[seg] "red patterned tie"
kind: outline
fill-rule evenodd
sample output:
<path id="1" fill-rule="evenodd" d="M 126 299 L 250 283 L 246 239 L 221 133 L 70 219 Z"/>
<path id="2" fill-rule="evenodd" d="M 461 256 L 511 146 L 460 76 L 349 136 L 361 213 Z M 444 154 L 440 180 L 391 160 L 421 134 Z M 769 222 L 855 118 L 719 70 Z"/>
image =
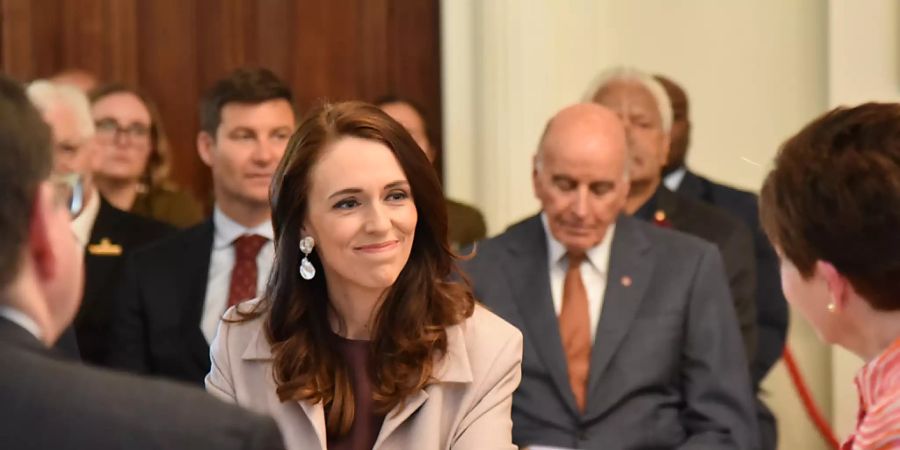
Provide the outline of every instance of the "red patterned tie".
<path id="1" fill-rule="evenodd" d="M 235 263 L 232 272 L 229 289 L 228 302 L 229 307 L 246 300 L 256 297 L 257 288 L 258 270 L 256 261 L 259 252 L 268 239 L 262 236 L 255 235 L 242 235 L 233 242 L 235 253 Z"/>

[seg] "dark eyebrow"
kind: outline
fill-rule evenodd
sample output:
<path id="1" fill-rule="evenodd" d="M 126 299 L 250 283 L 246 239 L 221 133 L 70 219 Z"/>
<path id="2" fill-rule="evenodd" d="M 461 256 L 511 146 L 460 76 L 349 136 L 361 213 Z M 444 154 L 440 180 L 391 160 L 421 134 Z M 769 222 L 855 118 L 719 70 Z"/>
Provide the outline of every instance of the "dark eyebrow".
<path id="1" fill-rule="evenodd" d="M 361 188 L 354 188 L 346 188 L 338 191 L 332 194 L 328 197 L 329 199 L 343 195 L 356 194 L 363 192 Z M 405 180 L 398 180 L 387 184 L 384 188 L 385 190 L 397 188 L 402 187 L 408 187 L 409 183 Z"/>
<path id="2" fill-rule="evenodd" d="M 351 194 L 357 194 L 363 191 L 359 188 L 347 188 L 338 191 L 332 194 L 328 197 L 330 199 L 334 197 Z"/>
<path id="3" fill-rule="evenodd" d="M 255 130 L 252 128 L 245 126 L 239 126 L 230 130 L 229 134 L 242 132 L 251 133 L 255 134 Z"/>
<path id="4" fill-rule="evenodd" d="M 409 187 L 409 185 L 408 181 L 404 180 L 398 180 L 393 182 L 386 185 L 384 189 L 386 190 L 388 189 L 392 189 L 402 187 Z"/>

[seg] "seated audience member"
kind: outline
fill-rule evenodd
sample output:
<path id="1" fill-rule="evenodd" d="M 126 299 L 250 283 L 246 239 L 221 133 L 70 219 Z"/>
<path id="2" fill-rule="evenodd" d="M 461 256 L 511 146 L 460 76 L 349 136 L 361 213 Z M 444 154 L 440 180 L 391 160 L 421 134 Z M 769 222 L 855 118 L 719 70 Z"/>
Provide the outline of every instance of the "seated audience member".
<path id="1" fill-rule="evenodd" d="M 782 145 L 760 194 L 760 212 L 762 225 L 775 247 L 780 260 L 782 285 L 786 298 L 810 323 L 825 342 L 841 346 L 867 362 L 855 379 L 860 398 L 857 428 L 841 449 L 896 449 L 900 444 L 900 310 L 900 151 L 900 104 L 869 103 L 853 108 L 838 108 L 816 119 Z"/>
<path id="2" fill-rule="evenodd" d="M 669 154 L 663 171 L 664 177 L 663 182 L 668 189 L 687 197 L 693 198 L 723 209 L 742 221 L 752 231 L 756 258 L 756 281 L 757 343 L 755 356 L 751 362 L 751 372 L 754 389 L 758 392 L 762 380 L 781 357 L 786 341 L 789 318 L 787 304 L 782 293 L 777 256 L 760 227 L 756 195 L 714 182 L 693 172 L 687 168 L 685 161 L 690 141 L 691 126 L 688 97 L 680 85 L 665 77 L 656 74 L 656 78 L 666 91 L 672 106 L 673 114 Z M 757 404 L 761 443 L 763 450 L 774 450 L 777 444 L 777 429 L 775 419 L 761 399 Z"/>
<path id="3" fill-rule="evenodd" d="M 133 249 L 170 233 L 170 227 L 158 222 L 130 214 L 111 205 L 97 190 L 93 181 L 92 172 L 96 164 L 97 150 L 94 141 L 94 127 L 87 98 L 83 93 L 72 87 L 39 80 L 30 84 L 27 89 L 28 96 L 41 112 L 45 121 L 50 125 L 54 142 L 54 174 L 80 178 L 80 187 L 84 193 L 84 208 L 72 222 L 72 230 L 85 252 L 85 279 L 84 296 L 74 323 L 81 358 L 89 363 L 102 364 L 107 356 L 114 305 L 113 291 L 122 273 L 121 269 L 124 258 Z"/>
<path id="4" fill-rule="evenodd" d="M 274 252 L 268 193 L 273 175 L 296 124 L 291 90 L 270 71 L 263 69 L 238 69 L 215 83 L 200 101 L 201 128 L 197 140 L 199 156 L 212 170 L 215 205 L 212 218 L 139 251 L 127 262 L 118 296 L 120 309 L 117 315 L 110 365 L 132 371 L 183 380 L 201 387 L 205 376 L 210 370 L 209 347 L 221 317 L 229 306 L 258 296 L 268 278 Z"/>
<path id="5" fill-rule="evenodd" d="M 533 187 L 543 211 L 480 243 L 475 258 L 462 264 L 475 287 L 476 298 L 522 331 L 525 341 L 521 384 L 513 397 L 513 437 L 516 445 L 574 449 L 703 448 L 756 449 L 757 434 L 748 371 L 721 257 L 714 244 L 622 214 L 630 186 L 625 126 L 613 111 L 592 103 L 569 106 L 549 120 L 533 160 Z"/>
<path id="6" fill-rule="evenodd" d="M 150 381 L 98 369 L 63 360 L 50 348 L 76 314 L 83 284 L 82 246 L 70 232 L 70 212 L 79 212 L 81 194 L 60 178 L 51 178 L 52 146 L 50 131 L 17 83 L 0 76 L 0 193 L 0 232 L 4 237 L 0 246 L 0 358 L 3 362 L 0 380 L 0 447 L 6 450 L 46 449 L 248 449 L 271 450 L 284 448 L 273 420 L 246 412 L 197 391 L 166 382 Z"/>
<path id="7" fill-rule="evenodd" d="M 428 160 L 402 126 L 374 106 L 356 101 L 315 107 L 295 132 L 272 184 L 272 214 L 276 245 L 276 263 L 265 294 L 260 299 L 230 308 L 211 347 L 212 370 L 206 380 L 208 391 L 255 411 L 272 414 L 282 427 L 288 449 L 512 449 L 510 411 L 513 393 L 520 380 L 522 335 L 513 327 L 477 304 L 466 284 L 452 280 L 457 272 L 447 238 L 447 218 L 440 183 Z"/>
<path id="8" fill-rule="evenodd" d="M 624 212 L 643 220 L 699 237 L 717 245 L 724 261 L 734 307 L 737 313 L 747 361 L 753 361 L 757 342 L 755 258 L 753 252 L 752 234 L 743 223 L 726 212 L 698 201 L 675 194 L 663 185 L 661 173 L 669 147 L 669 134 L 672 122 L 671 106 L 664 90 L 652 77 L 638 70 L 629 68 L 613 68 L 601 74 L 588 91 L 588 99 L 617 112 L 625 127 L 629 159 L 630 186 Z"/>
<path id="9" fill-rule="evenodd" d="M 398 122 L 409 132 L 417 144 L 426 154 L 429 160 L 434 164 L 437 154 L 436 149 L 432 146 L 426 117 L 421 108 L 411 101 L 392 96 L 387 96 L 377 101 L 376 105 Z M 448 230 L 450 243 L 456 249 L 470 245 L 486 236 L 486 225 L 482 215 L 476 208 L 450 199 L 446 199 L 448 218 Z"/>
<path id="10" fill-rule="evenodd" d="M 176 189 L 167 178 L 170 164 L 170 148 L 157 109 L 147 96 L 122 85 L 107 85 L 92 91 L 90 95 L 92 114 L 96 129 L 96 138 L 99 149 L 98 164 L 94 174 L 96 184 L 102 195 L 117 208 L 183 228 L 198 224 L 203 218 L 202 206 L 186 192 Z"/>

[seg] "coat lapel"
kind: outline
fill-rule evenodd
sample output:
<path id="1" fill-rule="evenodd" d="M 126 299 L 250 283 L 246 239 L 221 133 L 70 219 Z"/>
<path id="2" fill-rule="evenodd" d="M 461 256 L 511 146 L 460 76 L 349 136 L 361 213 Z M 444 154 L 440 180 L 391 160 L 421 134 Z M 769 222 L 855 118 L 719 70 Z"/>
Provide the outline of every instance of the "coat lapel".
<path id="1" fill-rule="evenodd" d="M 561 340 L 557 316 L 554 308 L 550 286 L 546 237 L 540 216 L 536 216 L 521 224 L 509 238 L 511 258 L 506 262 L 508 277 L 513 290 L 512 299 L 516 302 L 525 327 L 526 341 L 535 347 L 560 394 L 574 414 L 580 414 L 569 382 L 565 355 Z"/>
<path id="2" fill-rule="evenodd" d="M 682 207 L 685 197 L 681 194 L 676 193 L 661 185 L 657 192 L 657 210 L 665 213 L 666 220 L 669 222 L 671 227 L 677 230 L 683 229 L 685 220 L 690 219 L 682 213 Z"/>
<path id="3" fill-rule="evenodd" d="M 654 261 L 646 256 L 650 249 L 650 243 L 640 229 L 638 219 L 623 216 L 618 220 L 612 243 L 607 283 L 601 315 L 592 350 L 588 389 L 587 414 L 602 412 L 598 408 L 596 392 L 600 387 L 601 378 L 628 332 L 639 308 L 654 268 Z"/>
<path id="4" fill-rule="evenodd" d="M 447 328 L 448 343 L 446 356 L 439 361 L 435 367 L 433 374 L 435 384 L 452 383 L 471 383 L 473 379 L 471 368 L 465 344 L 465 337 L 462 329 L 463 323 Z M 430 398 L 426 388 L 421 390 L 394 408 L 386 416 L 373 449 L 378 449 L 387 442 L 391 435 Z"/>
<path id="5" fill-rule="evenodd" d="M 679 194 L 690 198 L 702 200 L 708 202 L 712 201 L 709 182 L 690 171 L 686 171 L 685 175 L 676 192 Z"/>
<path id="6" fill-rule="evenodd" d="M 434 384 L 451 383 L 470 383 L 474 380 L 465 343 L 464 323 L 447 328 L 447 354 L 438 361 L 433 372 Z M 429 398 L 428 390 L 429 385 L 396 406 L 386 415 L 373 449 L 379 449 L 400 426 L 416 412 Z M 260 325 L 249 341 L 240 357 L 245 361 L 266 361 L 271 364 L 273 357 L 270 345 L 264 334 L 264 328 Z M 313 403 L 302 400 L 299 404 L 315 430 L 320 449 L 327 449 L 327 434 L 324 411 L 322 402 Z M 250 304 L 244 303 L 240 307 Z"/>

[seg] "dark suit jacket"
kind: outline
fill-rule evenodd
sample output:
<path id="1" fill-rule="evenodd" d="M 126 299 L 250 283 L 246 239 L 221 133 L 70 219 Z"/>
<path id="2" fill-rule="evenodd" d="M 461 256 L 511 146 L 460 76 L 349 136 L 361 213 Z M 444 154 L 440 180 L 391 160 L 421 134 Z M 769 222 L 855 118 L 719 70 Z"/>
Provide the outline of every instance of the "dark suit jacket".
<path id="1" fill-rule="evenodd" d="M 111 324 L 115 307 L 114 292 L 122 273 L 122 265 L 131 250 L 157 239 L 171 232 L 172 228 L 154 220 L 143 218 L 115 208 L 101 197 L 100 208 L 91 232 L 89 243 L 85 253 L 85 278 L 84 293 L 81 305 L 74 322 L 75 331 L 82 359 L 91 363 L 102 364 L 107 358 Z M 111 245 L 118 245 L 122 251 L 117 254 L 104 254 L 92 250 L 92 246 L 101 244 L 105 239 Z"/>
<path id="2" fill-rule="evenodd" d="M 209 346 L 201 330 L 200 325 L 206 290 L 214 230 L 212 219 L 201 224 L 180 232 L 134 252 L 127 262 L 117 297 L 118 307 L 109 362 L 111 366 L 139 373 L 158 375 L 189 382 L 202 387 L 204 378 L 210 369 Z"/>
<path id="3" fill-rule="evenodd" d="M 757 273 L 756 299 L 757 313 L 757 349 L 755 357 L 751 362 L 752 381 L 757 392 L 762 380 L 781 357 L 785 345 L 789 317 L 787 303 L 782 293 L 778 258 L 759 224 L 757 199 L 754 194 L 714 183 L 687 170 L 677 192 L 682 195 L 697 199 L 729 212 L 742 221 L 753 233 Z M 775 449 L 777 445 L 777 424 L 772 413 L 762 401 L 757 398 L 758 417 L 761 445 L 764 450 Z"/>
<path id="4" fill-rule="evenodd" d="M 703 239 L 716 245 L 722 255 L 732 296 L 737 314 L 747 360 L 752 361 L 755 357 L 757 338 L 756 285 L 756 266 L 751 232 L 745 225 L 729 214 L 704 203 L 675 193 L 660 185 L 656 193 L 636 212 L 635 216 Z M 665 215 L 662 223 L 655 217 L 660 211 Z"/>
<path id="5" fill-rule="evenodd" d="M 744 222 L 753 233 L 757 268 L 757 307 L 758 341 L 756 357 L 752 362 L 752 371 L 754 384 L 758 384 L 782 355 L 785 343 L 789 319 L 787 303 L 782 293 L 778 258 L 760 226 L 758 212 L 757 199 L 754 194 L 714 183 L 691 172 L 687 171 L 678 189 L 679 194 L 698 199 L 727 211 Z"/>
<path id="6" fill-rule="evenodd" d="M 748 373 L 734 310 L 719 253 L 713 245 L 699 239 L 624 216 L 619 218 L 612 244 L 604 301 L 592 351 L 586 412 L 578 411 L 568 380 L 566 364 L 550 290 L 546 237 L 539 215 L 514 225 L 497 237 L 479 243 L 475 258 L 462 264 L 473 283 L 477 298 L 506 320 L 518 327 L 524 334 L 523 379 L 513 398 L 513 438 L 519 446 L 539 444 L 592 449 L 656 448 L 756 448 L 756 428 Z M 631 283 L 621 281 L 629 276 Z"/>
<path id="7" fill-rule="evenodd" d="M 276 424 L 270 418 L 256 415 L 219 401 L 201 391 L 166 382 L 146 380 L 69 362 L 59 357 L 22 328 L 0 317 L 0 358 L 5 364 L 0 373 L 0 448 L 5 450 L 46 449 L 260 449 L 284 449 Z"/>

